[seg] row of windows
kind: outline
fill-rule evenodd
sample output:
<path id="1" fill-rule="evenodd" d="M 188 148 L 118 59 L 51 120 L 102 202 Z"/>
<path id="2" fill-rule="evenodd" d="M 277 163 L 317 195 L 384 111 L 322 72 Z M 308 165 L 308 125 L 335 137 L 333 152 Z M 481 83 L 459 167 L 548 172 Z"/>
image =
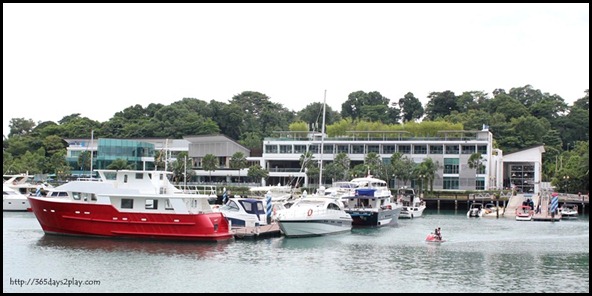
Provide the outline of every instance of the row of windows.
<path id="1" fill-rule="evenodd" d="M 340 153 L 353 154 L 365 154 L 373 152 L 379 154 L 391 154 L 398 152 L 405 154 L 472 154 L 476 152 L 483 154 L 487 154 L 487 145 L 429 145 L 425 144 L 411 145 L 389 145 L 385 144 L 381 145 L 349 144 L 323 144 L 323 154 L 336 154 Z M 321 145 L 316 144 L 308 145 L 273 145 L 269 144 L 265 146 L 265 153 L 296 154 L 301 154 L 307 151 L 307 146 L 310 153 L 320 153 Z"/>
<path id="2" fill-rule="evenodd" d="M 443 189 L 460 189 L 459 186 L 459 178 L 457 177 L 444 177 L 443 180 Z M 477 177 L 475 181 L 475 189 L 478 190 L 484 190 L 485 188 L 485 179 L 482 177 Z"/>
<path id="3" fill-rule="evenodd" d="M 146 199 L 145 202 L 145 209 L 153 210 L 157 210 L 158 208 L 158 204 L 159 204 L 157 199 Z M 121 208 L 124 209 L 133 209 L 134 201 L 133 199 L 129 199 L 123 198 L 121 201 Z M 166 200 L 165 205 L 165 209 L 167 210 L 171 210 L 173 209 L 168 200 Z"/>

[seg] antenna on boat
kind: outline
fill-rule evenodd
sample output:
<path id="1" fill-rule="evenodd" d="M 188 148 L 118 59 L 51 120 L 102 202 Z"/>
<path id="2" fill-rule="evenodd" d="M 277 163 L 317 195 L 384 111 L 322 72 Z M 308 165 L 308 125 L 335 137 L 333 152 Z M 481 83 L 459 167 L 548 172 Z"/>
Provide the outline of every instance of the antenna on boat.
<path id="1" fill-rule="evenodd" d="M 90 153 L 90 180 L 92 180 L 93 176 L 93 146 L 94 134 L 94 130 L 91 129 L 91 136 Z"/>
<path id="2" fill-rule="evenodd" d="M 325 131 L 325 124 L 326 104 L 326 91 L 327 93 L 326 89 L 324 93 L 323 110 L 323 115 L 321 131 L 321 141 L 320 156 L 319 177 L 319 188 L 320 188 L 322 184 L 323 166 L 324 141 Z"/>

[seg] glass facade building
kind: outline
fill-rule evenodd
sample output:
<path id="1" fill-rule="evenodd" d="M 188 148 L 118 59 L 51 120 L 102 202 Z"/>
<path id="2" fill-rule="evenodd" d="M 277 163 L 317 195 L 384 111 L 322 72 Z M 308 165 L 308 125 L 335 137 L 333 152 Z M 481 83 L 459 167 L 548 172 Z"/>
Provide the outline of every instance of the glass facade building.
<path id="1" fill-rule="evenodd" d="M 155 149 L 154 144 L 140 141 L 120 139 L 114 139 L 102 138 L 98 140 L 97 154 L 95 162 L 95 169 L 106 169 L 111 163 L 117 159 L 122 159 L 127 161 L 130 166 L 130 169 L 139 170 L 154 170 L 154 161 Z"/>

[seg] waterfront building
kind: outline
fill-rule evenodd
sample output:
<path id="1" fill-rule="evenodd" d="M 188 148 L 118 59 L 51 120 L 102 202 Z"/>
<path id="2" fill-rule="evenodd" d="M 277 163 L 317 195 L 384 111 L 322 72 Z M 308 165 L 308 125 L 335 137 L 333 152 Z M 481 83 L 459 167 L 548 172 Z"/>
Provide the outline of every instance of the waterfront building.
<path id="1" fill-rule="evenodd" d="M 382 131 L 350 132 L 345 136 L 323 138 L 319 132 L 277 132 L 278 137 L 268 137 L 263 140 L 263 148 L 261 152 L 252 151 L 223 135 L 186 136 L 182 139 L 132 139 L 136 141 L 154 144 L 154 151 L 165 150 L 168 160 L 176 160 L 178 152 L 188 151 L 187 167 L 195 172 L 193 182 L 234 183 L 255 182 L 247 178 L 248 168 L 254 164 L 258 164 L 269 172 L 269 177 L 258 185 L 295 184 L 306 187 L 312 183 L 300 165 L 300 156 L 306 152 L 311 152 L 315 160 L 322 159 L 324 165 L 332 162 L 337 154 L 346 153 L 350 159 L 352 167 L 363 162 L 366 155 L 371 152 L 378 154 L 384 163 L 389 163 L 393 153 L 397 152 L 419 164 L 428 157 L 439 164 L 433 185 L 434 190 L 487 190 L 507 188 L 513 188 L 520 192 L 537 194 L 540 190 L 542 171 L 542 155 L 545 151 L 543 146 L 533 147 L 506 155 L 499 149 L 493 148 L 493 136 L 486 126 L 481 130 L 457 130 L 439 131 L 436 137 L 420 137 L 404 131 Z M 75 139 L 79 145 L 72 145 L 74 139 L 65 139 L 70 145 L 68 149 L 68 157 L 74 157 L 82 148 L 93 150 L 100 157 L 103 146 L 99 145 L 88 146 L 88 139 L 81 145 L 81 139 Z M 230 159 L 235 152 L 242 152 L 249 163 L 246 169 L 230 169 Z M 201 161 L 206 154 L 212 154 L 218 158 L 218 169 L 214 171 L 206 171 L 202 169 Z M 482 169 L 471 169 L 467 163 L 472 153 L 480 153 L 482 157 Z M 146 170 L 154 167 L 154 155 L 141 157 L 139 161 Z M 391 180 L 390 185 L 392 189 L 404 185 L 399 180 Z M 324 179 L 323 183 L 328 185 L 333 181 Z"/>

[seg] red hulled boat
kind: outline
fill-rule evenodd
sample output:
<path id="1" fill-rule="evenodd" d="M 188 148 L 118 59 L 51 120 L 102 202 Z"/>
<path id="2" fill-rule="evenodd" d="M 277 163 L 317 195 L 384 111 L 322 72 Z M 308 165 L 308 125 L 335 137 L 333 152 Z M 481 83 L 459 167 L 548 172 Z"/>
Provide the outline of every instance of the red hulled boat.
<path id="1" fill-rule="evenodd" d="M 203 194 L 185 193 L 171 184 L 167 177 L 170 172 L 159 171 L 107 170 L 97 170 L 99 177 L 98 181 L 92 180 L 73 181 L 54 188 L 44 197 L 28 196 L 32 209 L 45 233 L 54 234 L 109 237 L 183 240 L 219 241 L 233 238 L 228 221 L 222 213 L 213 212 L 208 202 L 209 195 Z"/>

